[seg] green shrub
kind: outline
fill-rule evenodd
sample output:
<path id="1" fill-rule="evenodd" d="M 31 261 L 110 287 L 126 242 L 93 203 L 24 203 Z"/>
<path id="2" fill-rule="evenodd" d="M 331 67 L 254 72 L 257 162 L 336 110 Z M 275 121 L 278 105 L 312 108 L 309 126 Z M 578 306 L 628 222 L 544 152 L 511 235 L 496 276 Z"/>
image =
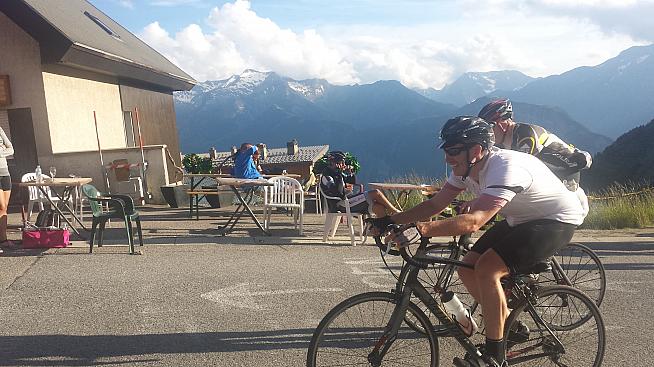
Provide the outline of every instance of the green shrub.
<path id="1" fill-rule="evenodd" d="M 344 152 L 345 156 L 345 164 L 352 167 L 352 173 L 357 174 L 361 168 L 360 164 L 355 156 L 348 152 Z M 314 165 L 313 172 L 316 174 L 322 174 L 323 170 L 328 166 L 326 155 L 317 161 Z"/>
<path id="2" fill-rule="evenodd" d="M 213 167 L 211 158 L 207 157 L 201 157 L 196 154 L 188 154 L 183 157 L 182 163 L 187 173 L 195 174 L 202 173 L 212 173 L 212 169 Z"/>
<path id="3" fill-rule="evenodd" d="M 613 185 L 606 189 L 597 193 L 589 195 L 589 201 L 590 211 L 581 228 L 592 229 L 607 229 L 640 228 L 650 225 L 654 222 L 654 194 L 651 188 L 647 187 L 620 185 Z"/>

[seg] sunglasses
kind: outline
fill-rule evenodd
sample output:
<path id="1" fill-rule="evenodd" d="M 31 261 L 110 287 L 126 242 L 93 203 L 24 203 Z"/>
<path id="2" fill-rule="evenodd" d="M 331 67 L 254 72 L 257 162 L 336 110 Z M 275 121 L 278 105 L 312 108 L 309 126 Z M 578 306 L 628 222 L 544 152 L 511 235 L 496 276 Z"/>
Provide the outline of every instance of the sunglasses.
<path id="1" fill-rule="evenodd" d="M 469 147 L 465 146 L 461 146 L 463 147 L 455 147 L 443 148 L 443 151 L 449 156 L 456 156 L 469 149 Z"/>

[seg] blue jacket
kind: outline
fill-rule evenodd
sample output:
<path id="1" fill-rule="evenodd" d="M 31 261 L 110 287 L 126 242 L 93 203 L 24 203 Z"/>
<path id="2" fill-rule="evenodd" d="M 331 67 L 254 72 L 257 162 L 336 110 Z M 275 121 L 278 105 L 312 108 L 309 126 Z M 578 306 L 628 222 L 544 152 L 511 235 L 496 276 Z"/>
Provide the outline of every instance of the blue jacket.
<path id="1" fill-rule="evenodd" d="M 239 150 L 236 155 L 234 159 L 234 167 L 232 171 L 232 176 L 239 178 L 256 179 L 262 177 L 257 168 L 252 156 L 257 150 L 257 146 L 252 146 L 245 151 Z"/>

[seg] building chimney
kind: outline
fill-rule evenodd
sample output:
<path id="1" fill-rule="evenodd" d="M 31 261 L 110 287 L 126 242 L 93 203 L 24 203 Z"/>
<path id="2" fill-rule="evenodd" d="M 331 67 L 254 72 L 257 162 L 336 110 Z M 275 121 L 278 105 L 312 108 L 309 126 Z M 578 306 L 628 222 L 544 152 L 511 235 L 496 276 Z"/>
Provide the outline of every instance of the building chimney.
<path id="1" fill-rule="evenodd" d="M 299 148 L 298 143 L 296 139 L 293 139 L 293 140 L 287 143 L 287 154 L 290 155 L 298 155 L 299 151 Z"/>
<path id="2" fill-rule="evenodd" d="M 267 147 L 265 143 L 258 143 L 257 146 L 259 153 L 261 162 L 267 158 Z"/>
<path id="3" fill-rule="evenodd" d="M 209 149 L 209 155 L 210 159 L 215 160 L 217 159 L 217 152 L 214 146 Z"/>

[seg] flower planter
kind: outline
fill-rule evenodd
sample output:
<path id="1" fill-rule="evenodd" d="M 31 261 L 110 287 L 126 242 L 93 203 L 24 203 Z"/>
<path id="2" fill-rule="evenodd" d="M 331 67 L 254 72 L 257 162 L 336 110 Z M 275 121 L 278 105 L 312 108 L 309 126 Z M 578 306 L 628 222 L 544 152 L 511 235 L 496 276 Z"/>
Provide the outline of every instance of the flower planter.
<path id="1" fill-rule="evenodd" d="M 162 194 L 168 205 L 172 208 L 184 207 L 188 207 L 189 203 L 189 199 L 186 193 L 190 186 L 186 184 L 182 184 L 181 182 L 177 182 L 172 184 L 164 185 L 160 187 Z"/>

